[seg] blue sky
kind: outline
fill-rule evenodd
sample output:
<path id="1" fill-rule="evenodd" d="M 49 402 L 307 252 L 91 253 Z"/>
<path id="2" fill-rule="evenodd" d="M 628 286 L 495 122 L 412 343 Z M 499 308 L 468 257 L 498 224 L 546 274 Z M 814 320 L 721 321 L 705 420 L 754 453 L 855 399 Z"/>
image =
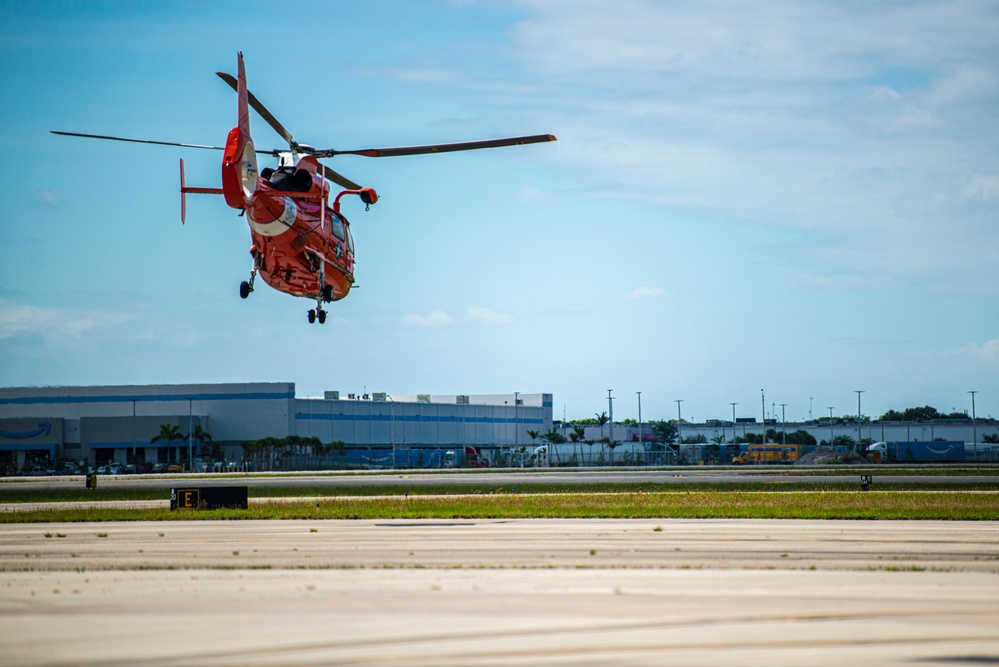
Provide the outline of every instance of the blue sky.
<path id="1" fill-rule="evenodd" d="M 8 156 L 0 190 L 0 385 L 294 381 L 303 396 L 331 389 L 396 393 L 554 393 L 556 417 L 588 417 L 607 408 L 607 389 L 614 389 L 616 418 L 637 417 L 637 391 L 642 391 L 642 418 L 675 417 L 678 398 L 685 419 L 717 418 L 761 415 L 760 390 L 792 419 L 856 413 L 858 389 L 865 415 L 927 403 L 945 411 L 969 410 L 975 389 L 978 415 L 999 415 L 999 6 L 992 2 L 690 2 L 557 0 L 345 3 L 185 2 L 0 2 L 0 134 Z M 178 158 L 184 158 L 190 185 L 218 186 L 219 153 L 58 137 L 50 129 L 219 145 L 235 121 L 235 96 L 213 73 L 234 70 L 242 49 L 250 88 L 299 141 L 344 150 L 552 132 L 555 144 L 465 153 L 375 160 L 343 155 L 327 163 L 383 197 L 371 211 L 346 203 L 356 241 L 358 290 L 333 306 L 326 326 L 307 324 L 308 303 L 262 287 L 243 302 L 237 288 L 250 269 L 248 228 L 218 197 L 188 197 L 187 226 L 179 224 Z M 281 147 L 281 140 L 254 114 L 251 124 L 258 148 Z"/>

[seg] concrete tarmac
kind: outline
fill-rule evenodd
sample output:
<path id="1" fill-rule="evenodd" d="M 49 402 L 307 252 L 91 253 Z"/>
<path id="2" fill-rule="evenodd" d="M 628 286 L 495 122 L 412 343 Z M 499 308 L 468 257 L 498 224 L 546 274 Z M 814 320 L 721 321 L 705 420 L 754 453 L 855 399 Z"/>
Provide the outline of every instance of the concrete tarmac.
<path id="1" fill-rule="evenodd" d="M 0 525 L 0 657 L 8 665 L 740 665 L 972 665 L 999 663 L 999 522 L 697 520 L 595 520 L 317 521 L 202 521 Z"/>

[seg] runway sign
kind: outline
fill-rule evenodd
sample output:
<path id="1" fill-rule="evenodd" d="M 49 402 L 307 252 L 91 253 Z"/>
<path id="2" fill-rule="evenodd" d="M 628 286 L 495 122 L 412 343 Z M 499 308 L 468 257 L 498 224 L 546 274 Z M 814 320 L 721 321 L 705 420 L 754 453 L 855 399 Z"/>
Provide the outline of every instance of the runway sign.
<path id="1" fill-rule="evenodd" d="M 187 509 L 248 509 L 248 486 L 228 487 L 211 486 L 209 487 L 172 488 L 170 498 L 170 510 Z"/>

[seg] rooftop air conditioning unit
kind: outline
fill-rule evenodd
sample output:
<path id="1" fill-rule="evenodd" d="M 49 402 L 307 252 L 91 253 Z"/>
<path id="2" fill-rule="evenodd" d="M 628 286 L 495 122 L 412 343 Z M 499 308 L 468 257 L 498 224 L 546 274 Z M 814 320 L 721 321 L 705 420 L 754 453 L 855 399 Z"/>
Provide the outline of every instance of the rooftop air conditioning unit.
<path id="1" fill-rule="evenodd" d="M 380 392 L 376 392 L 372 394 L 372 400 L 379 402 L 385 402 L 388 394 Z"/>
<path id="2" fill-rule="evenodd" d="M 469 397 L 466 395 L 458 395 L 456 398 L 456 403 L 459 405 L 469 405 Z"/>
<path id="3" fill-rule="evenodd" d="M 324 396 L 325 400 L 339 400 L 340 396 L 339 395 L 339 391 L 325 391 Z"/>
<path id="4" fill-rule="evenodd" d="M 429 394 L 418 394 L 417 397 L 417 401 L 420 403 L 429 403 L 431 402 L 431 398 Z"/>

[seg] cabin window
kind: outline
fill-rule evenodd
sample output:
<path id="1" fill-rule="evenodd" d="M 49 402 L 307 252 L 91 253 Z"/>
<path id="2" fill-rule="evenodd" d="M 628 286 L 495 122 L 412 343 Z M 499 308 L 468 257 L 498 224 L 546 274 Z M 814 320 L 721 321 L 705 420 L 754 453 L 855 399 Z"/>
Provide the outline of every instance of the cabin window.
<path id="1" fill-rule="evenodd" d="M 342 241 L 346 240 L 345 239 L 345 233 L 343 223 L 340 218 L 335 215 L 330 215 L 330 222 L 333 233 L 336 237 Z"/>

